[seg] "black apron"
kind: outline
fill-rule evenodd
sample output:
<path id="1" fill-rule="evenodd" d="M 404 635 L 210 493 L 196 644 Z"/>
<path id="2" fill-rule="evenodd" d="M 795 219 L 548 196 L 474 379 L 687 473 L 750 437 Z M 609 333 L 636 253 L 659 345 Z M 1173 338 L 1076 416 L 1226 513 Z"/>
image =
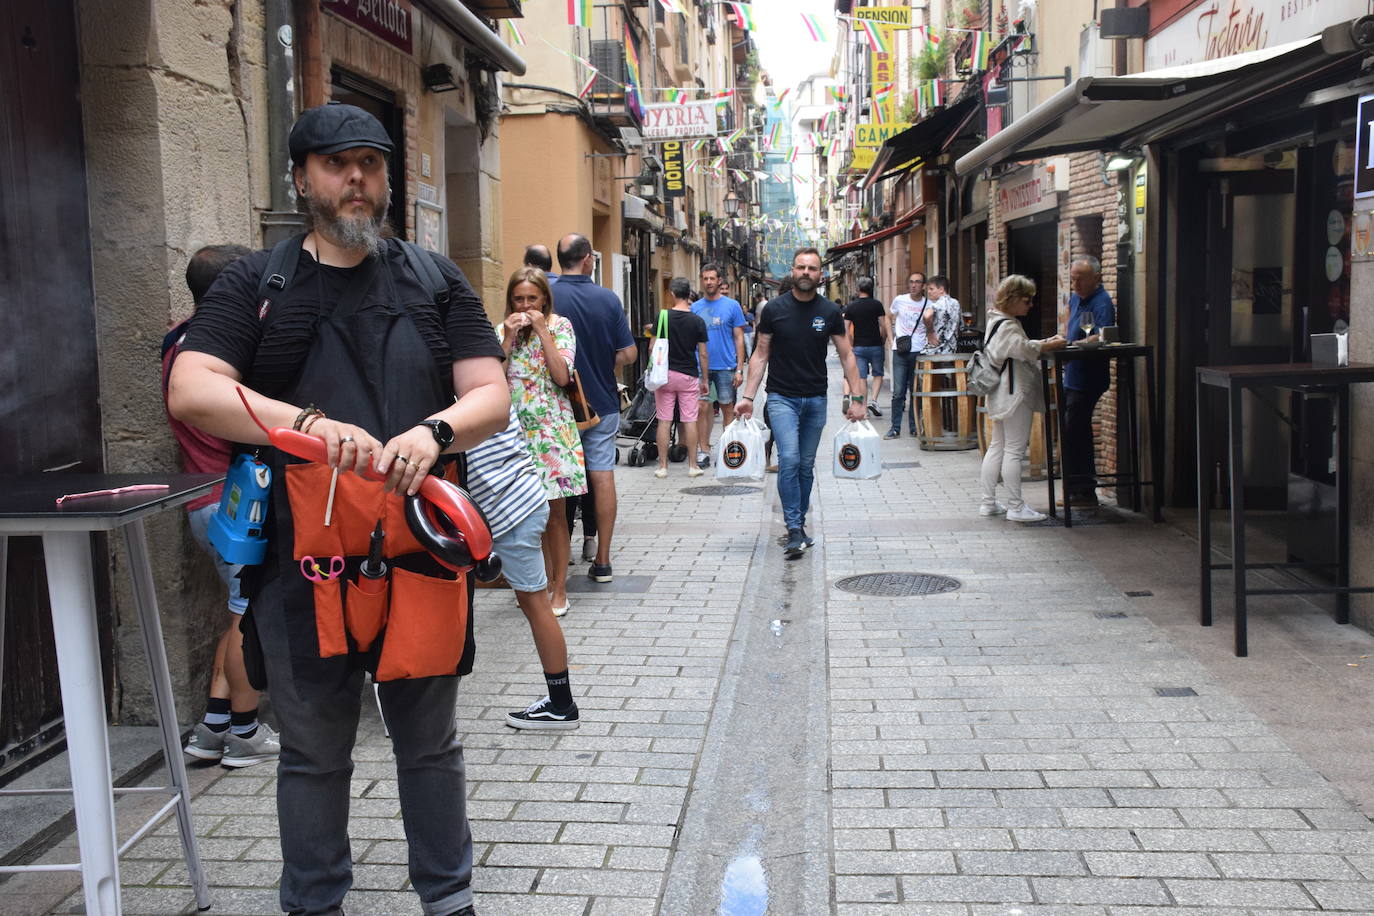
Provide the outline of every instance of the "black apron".
<path id="1" fill-rule="evenodd" d="M 272 396 L 297 405 L 313 404 L 333 420 L 360 426 L 383 443 L 453 402 L 452 380 L 441 373 L 433 353 L 399 299 L 388 261 L 373 255 L 360 265 L 352 284 L 337 304 L 322 302 L 312 344 L 293 383 Z M 283 613 L 295 686 L 302 694 L 338 688 L 359 666 L 376 674 L 388 630 L 363 652 L 349 636 L 345 653 L 321 658 L 323 640 L 316 619 L 317 586 L 303 575 L 296 555 L 297 527 L 286 486 L 290 467 L 308 464 L 275 449 L 266 449 L 264 456 L 273 469 L 268 559 L 257 569 L 255 593 L 272 577 L 280 578 L 268 608 L 250 602 L 251 615 Z M 391 570 L 449 581 L 453 575 L 423 552 L 389 558 Z M 466 674 L 471 670 L 473 650 L 471 613 L 466 614 L 463 654 L 445 674 Z M 344 552 L 343 593 L 348 594 L 347 581 L 355 581 L 366 550 Z M 392 515 L 385 525 L 389 540 L 407 534 L 404 523 Z M 323 295 L 323 277 L 316 290 L 298 289 L 296 296 Z M 463 577 L 469 610 L 473 593 L 470 574 Z M 345 471 L 339 480 L 354 483 L 362 479 Z M 385 292 L 366 301 L 374 284 Z M 302 525 L 321 525 L 312 512 Z M 360 538 L 356 524 L 350 533 L 355 543 Z M 245 633 L 254 627 L 254 620 L 245 620 Z M 341 512 L 333 524 L 346 524 Z M 371 531 L 372 519 L 367 520 L 364 534 Z M 260 668 L 254 686 L 264 673 Z"/>

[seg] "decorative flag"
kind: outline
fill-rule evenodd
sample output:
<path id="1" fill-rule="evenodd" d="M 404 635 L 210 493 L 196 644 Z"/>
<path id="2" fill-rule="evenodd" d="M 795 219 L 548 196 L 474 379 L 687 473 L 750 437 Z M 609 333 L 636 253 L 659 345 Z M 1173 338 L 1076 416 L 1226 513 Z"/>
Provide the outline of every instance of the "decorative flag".
<path id="1" fill-rule="evenodd" d="M 729 2 L 728 5 L 732 12 L 736 23 L 741 30 L 756 31 L 756 27 L 752 15 L 752 8 L 749 4 L 734 2 Z"/>
<path id="2" fill-rule="evenodd" d="M 592 22 L 593 6 L 593 0 L 567 0 L 568 23 L 573 26 L 590 27 Z"/>
<path id="3" fill-rule="evenodd" d="M 991 36 L 988 32 L 981 30 L 974 32 L 974 38 L 970 60 L 970 68 L 975 71 L 984 71 L 988 69 L 991 50 Z"/>
<path id="4" fill-rule="evenodd" d="M 513 19 L 505 19 L 512 42 L 520 47 L 526 44 L 526 40 Z"/>
<path id="5" fill-rule="evenodd" d="M 929 27 L 924 25 L 917 27 L 918 37 L 920 41 L 926 45 L 929 49 L 933 50 L 940 44 L 941 40 L 939 36 Z"/>
<path id="6" fill-rule="evenodd" d="M 841 102 L 845 99 L 846 91 L 846 87 L 842 86 L 829 86 L 827 89 L 830 98 L 837 102 Z"/>
<path id="7" fill-rule="evenodd" d="M 888 110 L 893 93 L 893 85 L 889 84 L 873 95 L 872 114 L 872 119 L 875 124 L 884 124 L 889 123 Z"/>
<path id="8" fill-rule="evenodd" d="M 943 105 L 943 98 L 941 82 L 937 79 L 918 81 L 917 98 L 919 106 L 922 110 L 929 110 Z"/>
<path id="9" fill-rule="evenodd" d="M 877 23 L 871 20 L 856 20 L 860 33 L 866 40 L 871 51 L 876 54 L 885 54 L 890 53 L 889 43 L 882 27 Z"/>
<path id="10" fill-rule="evenodd" d="M 786 87 L 776 98 L 776 105 L 781 106 L 792 90 L 792 87 Z"/>
<path id="11" fill-rule="evenodd" d="M 679 0 L 658 0 L 661 7 L 668 13 L 673 13 L 686 14 L 681 7 Z"/>
<path id="12" fill-rule="evenodd" d="M 697 152 L 703 150 L 708 142 L 708 138 L 699 138 L 692 143 L 691 150 Z"/>
<path id="13" fill-rule="evenodd" d="M 789 163 L 796 163 L 799 153 L 799 149 L 794 146 L 789 151 L 785 160 Z"/>
<path id="14" fill-rule="evenodd" d="M 627 104 L 638 120 L 643 121 L 642 95 L 640 87 L 641 83 L 639 60 L 633 37 L 627 23 L 623 25 L 627 70 L 627 74 L 629 81 L 626 87 L 627 97 Z"/>
<path id="15" fill-rule="evenodd" d="M 819 17 L 815 15 L 802 13 L 801 15 L 812 41 L 822 43 L 827 42 L 828 38 L 823 26 Z"/>
<path id="16" fill-rule="evenodd" d="M 586 83 L 579 92 L 579 99 L 585 99 L 591 93 L 592 89 L 596 82 L 600 72 L 592 68 L 590 75 Z"/>

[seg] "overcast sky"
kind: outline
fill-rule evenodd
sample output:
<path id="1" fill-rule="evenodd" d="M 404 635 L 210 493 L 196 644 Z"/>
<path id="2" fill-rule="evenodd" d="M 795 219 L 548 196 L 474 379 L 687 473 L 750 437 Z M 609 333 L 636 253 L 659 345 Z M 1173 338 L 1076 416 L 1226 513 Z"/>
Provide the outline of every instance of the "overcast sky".
<path id="1" fill-rule="evenodd" d="M 769 73 L 777 93 L 788 87 L 794 88 L 806 77 L 818 72 L 828 72 L 831 63 L 838 24 L 835 19 L 833 0 L 752 0 L 752 14 L 758 29 L 753 36 L 759 50 L 761 67 Z M 815 14 L 824 25 L 828 42 L 818 44 L 812 40 L 802 17 L 802 13 Z"/>

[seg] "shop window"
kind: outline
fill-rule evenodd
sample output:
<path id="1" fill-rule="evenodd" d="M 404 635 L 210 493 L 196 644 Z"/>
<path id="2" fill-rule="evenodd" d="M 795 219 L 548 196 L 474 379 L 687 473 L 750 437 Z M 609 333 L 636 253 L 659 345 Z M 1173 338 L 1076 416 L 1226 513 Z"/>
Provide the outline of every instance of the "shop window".
<path id="1" fill-rule="evenodd" d="M 331 100 L 356 106 L 374 115 L 382 124 L 394 145 L 389 164 L 389 174 L 391 186 L 391 201 L 388 216 L 398 238 L 408 238 L 407 223 L 405 170 L 406 155 L 403 106 L 399 102 L 395 92 L 368 79 L 335 67 L 331 71 Z"/>

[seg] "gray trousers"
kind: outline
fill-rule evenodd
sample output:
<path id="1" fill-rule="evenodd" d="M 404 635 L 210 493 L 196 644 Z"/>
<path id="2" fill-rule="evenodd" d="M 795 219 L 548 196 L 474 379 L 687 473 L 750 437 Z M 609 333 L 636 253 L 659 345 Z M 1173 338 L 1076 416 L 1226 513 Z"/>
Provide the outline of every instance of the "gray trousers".
<path id="1" fill-rule="evenodd" d="M 352 861 L 348 833 L 353 748 L 360 714 L 363 672 L 350 671 L 331 686 L 308 684 L 304 693 L 294 680 L 278 581 L 274 580 L 253 601 L 253 610 L 264 651 L 272 706 L 281 727 L 281 753 L 278 768 L 277 802 L 283 863 L 280 897 L 282 909 L 293 916 L 341 913 L 342 900 L 352 884 Z M 409 874 L 427 916 L 446 916 L 471 905 L 472 839 L 466 813 L 465 777 L 462 747 L 457 738 L 455 717 L 458 677 L 439 677 L 381 683 L 379 697 L 395 753 L 400 805 L 409 852 Z"/>

